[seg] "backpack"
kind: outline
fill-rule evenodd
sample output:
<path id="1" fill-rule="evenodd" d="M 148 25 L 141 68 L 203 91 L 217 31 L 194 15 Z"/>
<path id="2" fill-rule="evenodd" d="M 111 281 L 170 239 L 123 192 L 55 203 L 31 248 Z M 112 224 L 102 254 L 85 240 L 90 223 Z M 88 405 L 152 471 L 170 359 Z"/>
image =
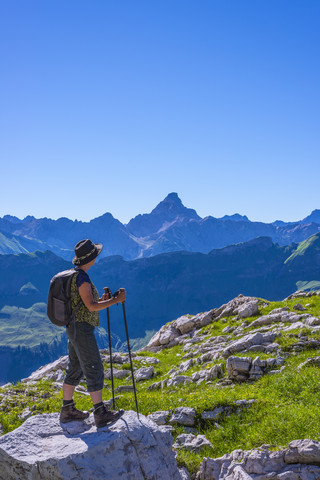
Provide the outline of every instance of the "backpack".
<path id="1" fill-rule="evenodd" d="M 72 300 L 71 293 L 71 282 L 74 275 L 77 271 L 76 269 L 72 269 L 64 271 L 58 273 L 51 279 L 49 288 L 47 306 L 47 315 L 52 323 L 58 326 L 69 326 L 75 319 L 76 314 L 81 305 L 81 301 L 77 306 L 73 312 L 71 304 Z"/>

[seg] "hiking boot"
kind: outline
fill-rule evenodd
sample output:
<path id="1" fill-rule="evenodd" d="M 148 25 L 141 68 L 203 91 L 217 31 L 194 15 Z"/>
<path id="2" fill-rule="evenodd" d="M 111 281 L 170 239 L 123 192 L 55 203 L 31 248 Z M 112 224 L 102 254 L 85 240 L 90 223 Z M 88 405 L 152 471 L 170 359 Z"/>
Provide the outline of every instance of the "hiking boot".
<path id="1" fill-rule="evenodd" d="M 90 413 L 88 412 L 84 412 L 77 409 L 76 408 L 74 403 L 70 403 L 70 404 L 63 406 L 62 406 L 60 414 L 60 421 L 61 423 L 65 423 L 73 421 L 82 421 L 89 417 Z"/>
<path id="2" fill-rule="evenodd" d="M 113 410 L 108 410 L 108 409 L 105 404 L 104 404 L 94 410 L 94 415 L 95 423 L 97 428 L 112 424 L 116 422 L 124 413 L 124 410 L 115 411 Z"/>

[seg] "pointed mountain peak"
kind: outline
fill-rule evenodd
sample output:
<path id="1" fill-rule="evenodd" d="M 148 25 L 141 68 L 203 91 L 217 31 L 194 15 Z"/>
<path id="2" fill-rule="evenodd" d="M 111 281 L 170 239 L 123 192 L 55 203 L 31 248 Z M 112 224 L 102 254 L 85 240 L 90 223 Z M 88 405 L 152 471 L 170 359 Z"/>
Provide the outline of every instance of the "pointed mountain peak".
<path id="1" fill-rule="evenodd" d="M 164 198 L 163 202 L 176 204 L 177 205 L 182 205 L 182 201 L 181 200 L 176 192 L 171 192 L 173 193 L 169 193 L 165 199 Z"/>
<path id="2" fill-rule="evenodd" d="M 169 194 L 148 214 L 139 215 L 132 219 L 130 221 L 127 226 L 129 232 L 138 237 L 143 237 L 151 235 L 160 231 L 164 231 L 176 222 L 180 222 L 187 221 L 191 219 L 200 219 L 195 210 L 185 207 L 182 202 L 177 193 L 173 192 Z"/>
<path id="3" fill-rule="evenodd" d="M 166 220 L 171 220 L 177 216 L 181 216 L 183 217 L 200 219 L 195 210 L 194 209 L 190 209 L 184 206 L 182 202 L 177 193 L 172 192 L 152 210 L 151 214 L 155 215 L 170 215 Z"/>

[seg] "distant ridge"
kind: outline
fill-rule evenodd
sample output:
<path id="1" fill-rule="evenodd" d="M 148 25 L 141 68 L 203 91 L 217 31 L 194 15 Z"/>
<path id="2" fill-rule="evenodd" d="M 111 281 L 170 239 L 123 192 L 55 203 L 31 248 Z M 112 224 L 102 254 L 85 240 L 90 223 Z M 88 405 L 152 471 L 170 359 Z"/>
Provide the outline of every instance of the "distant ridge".
<path id="1" fill-rule="evenodd" d="M 100 259 L 112 255 L 120 255 L 128 260 L 156 255 L 167 252 L 180 251 L 207 253 L 214 249 L 242 242 L 247 242 L 258 237 L 267 236 L 280 245 L 288 245 L 306 240 L 310 236 L 320 231 L 320 210 L 315 210 L 302 221 L 288 223 L 277 221 L 271 224 L 250 221 L 247 216 L 237 213 L 217 218 L 210 216 L 201 218 L 194 209 L 185 207 L 176 192 L 171 192 L 151 212 L 138 215 L 132 219 L 125 225 L 108 212 L 88 222 L 74 221 L 64 217 L 54 220 L 47 218 L 37 219 L 31 215 L 22 220 L 10 215 L 0 218 L 0 254 L 31 252 L 37 250 L 49 250 L 67 260 L 72 260 L 74 245 L 81 239 L 90 237 L 93 241 L 103 243 L 104 247 Z"/>

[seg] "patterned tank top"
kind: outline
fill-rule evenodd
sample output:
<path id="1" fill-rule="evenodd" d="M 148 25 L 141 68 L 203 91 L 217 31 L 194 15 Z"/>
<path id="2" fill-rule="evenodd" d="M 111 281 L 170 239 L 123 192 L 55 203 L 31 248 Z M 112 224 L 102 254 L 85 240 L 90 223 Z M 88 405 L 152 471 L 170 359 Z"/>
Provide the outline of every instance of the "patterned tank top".
<path id="1" fill-rule="evenodd" d="M 79 303 L 81 305 L 76 314 L 76 318 L 75 318 L 77 322 L 86 322 L 95 327 L 99 325 L 99 311 L 90 312 L 83 302 L 79 293 L 78 288 L 76 284 L 76 280 L 78 275 L 78 271 L 73 277 L 71 283 L 72 310 L 72 311 L 76 308 Z M 99 302 L 99 293 L 94 285 L 90 280 L 92 290 L 93 298 L 95 302 Z"/>

